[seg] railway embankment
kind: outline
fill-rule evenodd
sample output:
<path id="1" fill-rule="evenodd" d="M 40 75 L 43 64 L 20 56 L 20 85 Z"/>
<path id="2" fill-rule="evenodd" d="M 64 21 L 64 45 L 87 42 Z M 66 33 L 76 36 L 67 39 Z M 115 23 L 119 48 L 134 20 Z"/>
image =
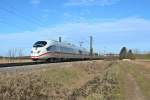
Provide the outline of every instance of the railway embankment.
<path id="1" fill-rule="evenodd" d="M 71 62 L 59 63 L 47 64 L 43 66 L 44 65 L 39 65 L 40 68 L 29 70 L 31 71 L 17 71 L 14 73 L 9 72 L 1 73 L 0 71 L 0 99 L 5 100 L 61 100 L 100 100 L 129 100 L 133 98 L 135 98 L 138 100 L 141 98 L 144 100 L 149 100 L 148 92 L 149 93 L 150 92 L 148 88 L 149 86 L 149 78 L 148 76 L 150 72 L 149 67 L 138 64 L 140 63 L 136 64 L 132 63 L 132 61 L 106 61 L 99 60 L 95 61 L 85 61 Z M 129 91 L 134 91 L 132 92 L 127 92 Z M 129 87 L 131 88 L 126 88 Z"/>

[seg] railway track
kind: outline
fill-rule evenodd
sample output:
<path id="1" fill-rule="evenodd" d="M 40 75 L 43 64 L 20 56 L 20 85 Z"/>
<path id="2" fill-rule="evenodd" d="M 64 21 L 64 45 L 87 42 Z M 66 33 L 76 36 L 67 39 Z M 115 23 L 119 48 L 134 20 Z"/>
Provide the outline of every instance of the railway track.
<path id="1" fill-rule="evenodd" d="M 40 62 L 29 62 L 15 63 L 4 63 L 0 64 L 0 68 L 5 68 L 12 67 L 16 67 L 19 66 L 17 67 L 22 66 L 36 65 L 44 64 L 57 63 L 69 62 L 82 61 L 84 60 L 67 60 L 65 61 L 61 61 L 47 62 L 46 61 Z M 85 59 L 84 61 L 86 61 Z"/>
<path id="2" fill-rule="evenodd" d="M 60 61 L 48 62 L 44 61 L 38 62 L 29 62 L 15 63 L 4 63 L 0 64 L 0 68 L 4 68 L 11 67 L 21 66 L 34 65 L 42 64 L 55 63 L 67 62 L 80 61 L 93 60 L 115 60 L 119 58 L 112 57 L 114 58 L 108 57 L 106 58 L 102 57 L 104 58 L 100 57 L 102 58 L 95 58 L 83 60 L 82 59 L 70 60 Z"/>
<path id="3" fill-rule="evenodd" d="M 19 66 L 23 66 L 32 65 L 41 64 L 45 64 L 49 62 L 24 62 L 22 63 L 6 63 L 0 64 L 0 68 L 10 67 Z"/>
<path id="4" fill-rule="evenodd" d="M 28 62 L 14 63 L 4 63 L 0 64 L 0 68 L 14 67 L 21 66 L 35 65 L 44 64 L 57 63 L 69 62 L 78 61 L 83 61 L 81 60 L 77 59 L 79 60 L 72 60 L 58 61 L 48 62 L 44 61 L 38 62 Z"/>
<path id="5" fill-rule="evenodd" d="M 70 62 L 81 61 L 82 61 L 84 60 L 66 60 L 64 61 L 60 61 L 46 62 L 47 61 L 39 62 L 29 62 L 15 63 L 6 63 L 0 64 L 0 68 L 14 67 L 21 66 L 35 65 L 45 64 L 56 63 Z M 86 61 L 85 59 L 84 62 L 85 61 Z"/>
<path id="6" fill-rule="evenodd" d="M 0 64 L 0 73 L 4 73 L 7 72 L 11 73 L 15 73 L 19 71 L 20 72 L 25 72 L 23 71 L 28 72 L 29 72 L 33 70 L 45 68 L 48 68 L 54 66 L 58 66 L 62 63 L 67 62 L 74 62 L 72 61 L 61 61 L 57 62 L 33 62 L 19 63 L 9 63 L 5 64 L 7 63 L 3 64 Z M 82 60 L 77 60 L 80 61 Z"/>

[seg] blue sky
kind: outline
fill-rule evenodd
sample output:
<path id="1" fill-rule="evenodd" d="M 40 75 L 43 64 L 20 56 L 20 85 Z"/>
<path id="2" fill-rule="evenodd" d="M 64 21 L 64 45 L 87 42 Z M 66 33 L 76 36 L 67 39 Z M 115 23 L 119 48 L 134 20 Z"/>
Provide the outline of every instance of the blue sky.
<path id="1" fill-rule="evenodd" d="M 28 55 L 32 46 L 35 41 L 46 39 L 52 39 L 56 40 L 61 35 L 64 41 L 68 41 L 74 44 L 79 45 L 79 40 L 84 42 L 83 46 L 88 48 L 89 41 L 89 37 L 91 34 L 94 38 L 94 50 L 103 53 L 104 51 L 109 52 L 113 52 L 118 53 L 123 46 L 133 49 L 137 49 L 141 51 L 149 51 L 150 49 L 149 42 L 150 44 L 150 12 L 149 14 L 150 8 L 150 0 L 0 0 L 0 40 L 1 40 L 0 44 L 1 46 L 0 55 L 8 55 L 8 50 L 16 48 L 19 49 L 23 49 L 24 53 Z"/>

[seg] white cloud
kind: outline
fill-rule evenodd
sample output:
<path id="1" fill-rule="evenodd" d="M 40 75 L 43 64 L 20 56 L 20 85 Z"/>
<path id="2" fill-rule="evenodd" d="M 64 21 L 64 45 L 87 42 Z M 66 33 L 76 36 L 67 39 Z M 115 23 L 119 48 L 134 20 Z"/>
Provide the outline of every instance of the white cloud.
<path id="1" fill-rule="evenodd" d="M 82 5 L 87 6 L 98 5 L 100 6 L 111 5 L 116 3 L 121 0 L 68 0 L 68 2 L 64 4 L 66 5 L 73 6 L 77 6 Z"/>
<path id="2" fill-rule="evenodd" d="M 73 22 L 63 23 L 53 27 L 48 27 L 42 28 L 36 31 L 32 32 L 28 31 L 20 33 L 4 34 L 0 34 L 0 39 L 4 39 L 19 38 L 15 36 L 19 36 L 23 38 L 26 37 L 32 37 L 32 36 L 36 38 L 36 37 L 40 38 L 44 38 L 48 36 L 65 35 L 74 35 L 72 34 L 78 35 L 83 34 L 92 33 L 96 35 L 96 33 L 117 33 L 123 33 L 125 34 L 127 32 L 138 32 L 136 33 L 143 32 L 150 32 L 150 21 L 142 18 L 134 17 L 128 17 L 130 18 L 126 18 L 117 20 L 112 20 L 104 22 L 99 21 L 91 22 Z M 59 34 L 60 33 L 62 34 Z"/>
<path id="3" fill-rule="evenodd" d="M 130 17 L 128 18 L 118 19 L 114 20 L 102 21 L 86 22 L 82 22 L 76 23 L 78 22 L 63 23 L 53 27 L 48 27 L 42 28 L 36 31 L 32 32 L 28 31 L 20 33 L 4 34 L 0 34 L 0 40 L 2 41 L 6 41 L 5 43 L 1 42 L 0 44 L 3 48 L 1 49 L 5 49 L 8 50 L 8 48 L 17 47 L 21 47 L 27 49 L 31 48 L 32 44 L 37 40 L 46 39 L 56 39 L 59 37 L 57 36 L 62 36 L 64 40 L 68 40 L 72 42 L 72 41 L 77 43 L 81 40 L 83 39 L 83 42 L 89 35 L 93 35 L 96 39 L 95 40 L 104 43 L 100 45 L 104 45 L 105 41 L 110 42 L 110 44 L 115 42 L 119 44 L 117 45 L 123 45 L 118 43 L 124 42 L 123 43 L 127 42 L 131 42 L 133 45 L 135 41 L 131 41 L 136 37 L 136 41 L 140 42 L 138 43 L 143 43 L 145 40 L 146 42 L 144 43 L 149 43 L 150 42 L 149 38 L 150 34 L 150 20 L 147 20 L 143 18 L 137 17 Z M 123 38 L 122 36 L 126 36 L 128 38 Z M 121 39 L 120 37 L 121 35 Z"/>
<path id="4" fill-rule="evenodd" d="M 116 33 L 128 32 L 145 31 L 150 31 L 150 21 L 148 20 L 146 20 L 142 18 L 134 17 L 128 17 L 130 18 L 125 18 L 117 20 L 118 19 L 104 22 L 99 21 L 89 22 L 80 22 L 76 23 L 76 22 L 71 23 L 67 23 L 61 24 L 55 27 L 51 28 L 46 28 L 42 30 L 46 30 L 52 32 L 61 32 L 73 34 L 74 33 L 79 33 L 79 34 L 83 32 L 84 33 L 94 33 L 111 32 L 118 32 Z"/>
<path id="5" fill-rule="evenodd" d="M 31 0 L 31 4 L 36 7 L 41 3 L 41 0 Z"/>
<path id="6" fill-rule="evenodd" d="M 41 38 L 39 37 L 43 38 L 48 36 L 65 35 L 74 35 L 72 34 L 80 35 L 82 33 L 94 33 L 92 34 L 101 33 L 117 33 L 115 34 L 120 33 L 133 32 L 137 33 L 142 32 L 150 32 L 150 20 L 147 20 L 143 18 L 135 17 L 131 17 L 127 18 L 113 20 L 109 20 L 104 22 L 102 21 L 98 21 L 98 20 L 93 22 L 89 21 L 85 22 L 69 22 L 67 23 L 57 24 L 57 26 L 41 28 L 36 31 L 32 32 L 28 31 L 20 33 L 4 34 L 0 34 L 0 39 L 9 38 L 7 39 L 14 38 L 19 38 L 15 36 L 23 36 L 22 38 L 26 37 L 30 37 L 34 36 L 36 39 L 36 37 Z M 63 34 L 58 34 L 61 33 Z"/>

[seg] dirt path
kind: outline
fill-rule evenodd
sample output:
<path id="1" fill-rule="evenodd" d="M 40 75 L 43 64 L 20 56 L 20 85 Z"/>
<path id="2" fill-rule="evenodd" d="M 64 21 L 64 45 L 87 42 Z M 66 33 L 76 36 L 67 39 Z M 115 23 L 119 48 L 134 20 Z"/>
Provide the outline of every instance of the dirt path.
<path id="1" fill-rule="evenodd" d="M 124 99 L 129 100 L 146 100 L 145 96 L 143 95 L 136 81 L 132 75 L 128 73 L 126 76 L 125 85 L 125 96 L 126 98 Z"/>

